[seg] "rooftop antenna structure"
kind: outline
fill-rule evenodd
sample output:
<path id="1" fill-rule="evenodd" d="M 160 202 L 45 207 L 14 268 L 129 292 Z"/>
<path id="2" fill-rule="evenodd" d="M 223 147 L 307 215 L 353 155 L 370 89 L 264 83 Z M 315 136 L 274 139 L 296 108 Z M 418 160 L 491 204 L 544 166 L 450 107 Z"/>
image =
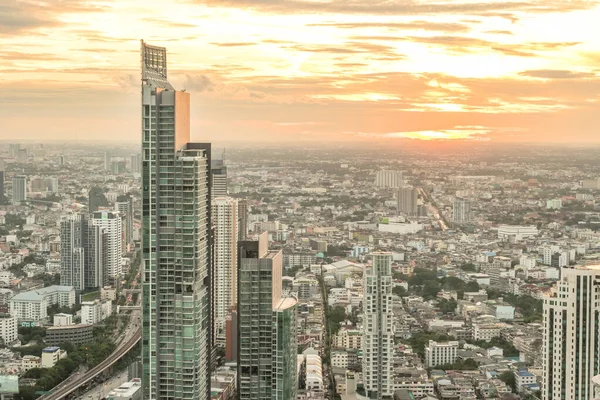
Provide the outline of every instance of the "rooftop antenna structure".
<path id="1" fill-rule="evenodd" d="M 167 78 L 167 53 L 166 48 L 149 45 L 142 40 L 141 41 L 141 58 L 142 80 L 142 85 L 149 85 L 153 87 L 166 89 L 169 90 L 175 90 L 168 81 Z"/>

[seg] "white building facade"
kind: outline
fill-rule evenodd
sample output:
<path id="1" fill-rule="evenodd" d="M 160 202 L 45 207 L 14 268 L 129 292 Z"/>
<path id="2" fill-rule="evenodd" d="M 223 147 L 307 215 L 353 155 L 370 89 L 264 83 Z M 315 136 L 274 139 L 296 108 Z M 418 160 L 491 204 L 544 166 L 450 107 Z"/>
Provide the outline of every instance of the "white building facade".
<path id="1" fill-rule="evenodd" d="M 104 273 L 109 282 L 118 278 L 122 273 L 122 251 L 123 247 L 122 224 L 121 217 L 118 212 L 103 211 L 93 212 L 92 225 L 103 228 L 106 240 L 105 265 Z"/>
<path id="2" fill-rule="evenodd" d="M 372 256 L 372 266 L 364 271 L 364 290 L 363 351 L 363 379 L 367 397 L 379 399 L 391 398 L 394 392 L 393 379 L 393 348 L 394 342 L 392 300 L 392 277 L 391 273 L 392 253 L 386 252 L 374 252 Z"/>
<path id="3" fill-rule="evenodd" d="M 592 378 L 600 373 L 600 359 L 596 356 L 600 349 L 600 265 L 581 267 L 563 268 L 561 280 L 557 282 L 551 293 L 544 297 L 544 328 L 542 354 L 543 355 L 542 400 L 568 399 L 573 400 L 585 400 L 593 398 Z"/>
<path id="4" fill-rule="evenodd" d="M 451 364 L 455 362 L 458 355 L 459 343 L 458 341 L 442 342 L 438 342 L 431 340 L 425 349 L 425 363 L 428 368 L 446 364 Z"/>

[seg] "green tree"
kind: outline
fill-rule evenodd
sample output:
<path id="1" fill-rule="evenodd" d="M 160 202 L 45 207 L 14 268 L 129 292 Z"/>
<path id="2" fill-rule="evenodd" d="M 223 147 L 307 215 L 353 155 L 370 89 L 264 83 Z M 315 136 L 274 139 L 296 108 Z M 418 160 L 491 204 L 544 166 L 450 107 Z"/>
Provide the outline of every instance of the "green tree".
<path id="1" fill-rule="evenodd" d="M 516 383 L 516 379 L 513 372 L 511 371 L 506 371 L 501 374 L 500 374 L 498 378 L 505 383 L 510 387 L 513 393 L 517 392 Z"/>
<path id="2" fill-rule="evenodd" d="M 392 289 L 393 294 L 398 296 L 400 297 L 404 297 L 408 296 L 408 292 L 404 287 L 400 286 L 397 286 Z"/>

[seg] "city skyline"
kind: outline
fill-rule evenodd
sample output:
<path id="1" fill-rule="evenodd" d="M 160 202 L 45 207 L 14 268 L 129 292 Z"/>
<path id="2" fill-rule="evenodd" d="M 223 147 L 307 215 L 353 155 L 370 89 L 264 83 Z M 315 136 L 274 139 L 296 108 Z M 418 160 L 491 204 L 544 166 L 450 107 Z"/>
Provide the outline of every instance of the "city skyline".
<path id="1" fill-rule="evenodd" d="M 170 2 L 168 19 L 160 16 L 156 1 L 141 7 L 137 1 L 72 1 L 56 4 L 15 1 L 0 18 L 0 34 L 5 44 L 0 52 L 0 67 L 5 83 L 20 90 L 0 100 L 5 129 L 0 139 L 111 140 L 137 141 L 140 127 L 135 106 L 139 100 L 138 46 L 141 35 L 153 44 L 170 47 L 170 78 L 175 88 L 194 93 L 191 110 L 192 140 L 255 141 L 372 141 L 380 139 L 394 142 L 400 138 L 489 140 L 500 142 L 600 142 L 592 122 L 598 112 L 599 59 L 595 22 L 600 14 L 598 1 L 462 2 L 375 2 L 365 6 L 353 1 L 306 2 L 301 0 L 279 4 L 266 1 Z"/>

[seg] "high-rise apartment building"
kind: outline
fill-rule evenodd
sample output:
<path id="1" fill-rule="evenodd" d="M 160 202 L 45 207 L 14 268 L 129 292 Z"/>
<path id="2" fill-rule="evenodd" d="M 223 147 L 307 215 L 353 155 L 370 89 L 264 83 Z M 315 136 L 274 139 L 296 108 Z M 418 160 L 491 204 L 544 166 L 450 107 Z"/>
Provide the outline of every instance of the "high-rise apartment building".
<path id="1" fill-rule="evenodd" d="M 212 216 L 214 231 L 214 247 L 213 292 L 212 303 L 216 338 L 223 343 L 225 342 L 225 330 L 226 318 L 229 311 L 237 302 L 237 255 L 238 231 L 237 200 L 229 197 L 215 197 L 212 202 Z"/>
<path id="2" fill-rule="evenodd" d="M 224 158 L 219 159 L 213 159 L 211 163 L 212 189 L 213 198 L 227 196 L 228 192 L 227 181 L 227 166 L 225 165 Z"/>
<path id="3" fill-rule="evenodd" d="M 381 170 L 376 172 L 375 184 L 377 187 L 384 188 L 398 188 L 402 186 L 403 182 L 403 172 L 401 171 L 385 170 Z"/>
<path id="4" fill-rule="evenodd" d="M 363 379 L 367 397 L 374 399 L 392 398 L 394 392 L 393 371 L 393 348 L 394 344 L 392 298 L 392 275 L 391 271 L 392 253 L 386 252 L 372 252 L 372 266 L 367 268 L 364 273 L 363 332 Z"/>
<path id="5" fill-rule="evenodd" d="M 142 379 L 145 399 L 159 400 L 193 400 L 210 398 L 210 368 L 212 321 L 210 308 L 212 247 L 211 230 L 211 185 L 210 181 L 211 149 L 210 144 L 190 143 L 190 95 L 184 91 L 175 91 L 167 79 L 166 49 L 148 45 L 142 41 L 142 247 L 143 260 L 142 307 L 143 312 L 142 331 Z"/>
<path id="6" fill-rule="evenodd" d="M 296 339 L 296 323 L 297 301 L 294 297 L 282 297 L 282 250 L 268 250 L 268 233 L 264 232 L 258 239 L 239 242 L 238 299 L 238 327 L 239 331 L 238 372 L 238 382 L 239 400 L 292 400 L 296 398 L 298 388 L 296 365 L 297 346 Z"/>
<path id="7" fill-rule="evenodd" d="M 471 222 L 471 205 L 469 200 L 462 198 L 457 197 L 454 201 L 453 206 L 453 222 L 457 224 L 462 224 Z"/>
<path id="8" fill-rule="evenodd" d="M 544 297 L 543 359 L 542 400 L 584 400 L 593 398 L 592 378 L 600 373 L 600 359 L 598 355 L 600 351 L 600 265 L 561 268 L 561 277 L 549 295 Z"/>
<path id="9" fill-rule="evenodd" d="M 410 187 L 401 187 L 398 191 L 397 205 L 398 213 L 403 213 L 409 217 L 413 217 L 418 215 L 418 189 Z"/>
<path id="10" fill-rule="evenodd" d="M 239 220 L 238 228 L 239 240 L 245 240 L 247 236 L 248 232 L 248 200 L 238 200 L 238 222 Z"/>
<path id="11" fill-rule="evenodd" d="M 27 176 L 14 176 L 12 183 L 12 196 L 13 204 L 16 204 L 27 199 Z"/>
<path id="12" fill-rule="evenodd" d="M 100 227 L 105 235 L 105 259 L 104 274 L 109 283 L 114 283 L 122 274 L 122 225 L 121 216 L 118 212 L 102 211 L 98 211 L 93 213 L 91 221 L 92 225 Z"/>
<path id="13" fill-rule="evenodd" d="M 64 219 L 60 225 L 61 250 L 60 254 L 61 262 L 61 268 L 60 281 L 62 286 L 73 286 L 78 292 L 90 288 L 102 287 L 106 283 L 105 268 L 107 244 L 105 234 L 102 227 L 93 225 L 86 214 L 73 214 Z"/>
<path id="14" fill-rule="evenodd" d="M 111 156 L 110 152 L 106 151 L 104 153 L 104 170 L 106 171 L 110 171 L 111 169 Z"/>
<path id="15" fill-rule="evenodd" d="M 0 203 L 1 205 L 4 200 L 5 192 L 4 184 L 5 180 L 5 162 L 4 158 L 0 158 Z"/>
<path id="16" fill-rule="evenodd" d="M 130 168 L 132 173 L 141 173 L 141 154 L 136 154 L 131 156 L 130 161 Z"/>
<path id="17" fill-rule="evenodd" d="M 118 211 L 121 216 L 123 225 L 122 229 L 123 235 L 123 240 L 124 248 L 127 248 L 127 246 L 133 244 L 133 201 L 131 196 L 123 196 L 126 198 L 119 199 L 115 204 L 115 210 Z"/>
<path id="18" fill-rule="evenodd" d="M 431 340 L 425 348 L 425 365 L 427 368 L 431 368 L 442 365 L 455 363 L 458 357 L 459 341 L 438 342 Z"/>

